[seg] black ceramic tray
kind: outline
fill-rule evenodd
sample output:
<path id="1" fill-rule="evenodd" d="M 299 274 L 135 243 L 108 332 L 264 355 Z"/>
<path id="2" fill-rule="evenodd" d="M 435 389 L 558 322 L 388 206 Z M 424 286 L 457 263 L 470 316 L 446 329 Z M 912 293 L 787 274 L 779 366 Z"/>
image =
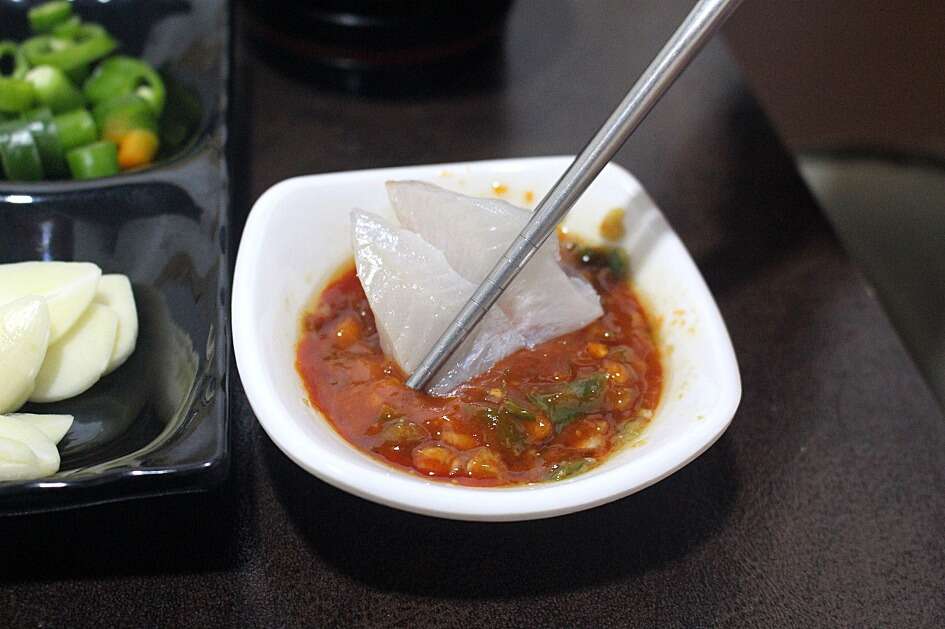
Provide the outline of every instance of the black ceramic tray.
<path id="1" fill-rule="evenodd" d="M 67 412 L 76 416 L 74 426 L 59 446 L 63 462 L 57 475 L 33 482 L 0 482 L 0 515 L 42 511 L 152 495 L 209 489 L 226 475 L 229 461 L 226 384 L 228 359 L 229 187 L 226 154 L 226 118 L 230 29 L 229 8 L 225 0 L 75 0 L 76 12 L 87 20 L 101 23 L 120 39 L 123 52 L 143 56 L 200 101 L 200 119 L 190 142 L 149 170 L 88 182 L 57 182 L 22 184 L 0 181 L 0 263 L 27 260 L 87 260 L 99 264 L 105 273 L 127 273 L 133 284 L 140 319 L 139 345 L 128 363 L 77 398 L 62 403 L 27 406 L 33 412 Z M 0 0 L 0 39 L 26 37 L 26 9 L 34 3 Z"/>

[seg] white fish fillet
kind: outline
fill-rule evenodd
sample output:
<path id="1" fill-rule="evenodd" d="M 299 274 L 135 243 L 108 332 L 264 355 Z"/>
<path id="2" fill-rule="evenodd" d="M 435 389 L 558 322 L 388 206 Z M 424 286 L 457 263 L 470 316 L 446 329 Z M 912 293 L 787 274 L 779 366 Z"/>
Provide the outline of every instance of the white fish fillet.
<path id="1" fill-rule="evenodd" d="M 476 288 L 473 284 L 462 277 L 448 263 L 443 253 L 411 231 L 394 226 L 382 218 L 366 212 L 355 210 L 351 212 L 353 244 L 357 273 L 372 309 L 384 352 L 396 361 L 405 372 L 412 373 Z M 446 365 L 434 378 L 430 391 L 435 395 L 446 396 L 464 382 L 489 368 L 497 361 L 523 347 L 524 341 L 501 310 L 493 309 L 485 318 L 455 354 L 458 361 Z"/>
<path id="2" fill-rule="evenodd" d="M 501 200 L 466 196 L 420 181 L 392 181 L 387 183 L 388 195 L 400 223 L 406 228 L 416 232 L 425 240 L 444 253 L 448 262 L 461 276 L 478 286 L 521 230 L 529 218 L 530 212 Z M 558 263 L 557 240 L 552 236 L 537 252 L 504 293 L 498 304 L 530 347 L 583 327 L 603 315 L 599 297 L 591 285 L 582 278 L 569 276 Z"/>

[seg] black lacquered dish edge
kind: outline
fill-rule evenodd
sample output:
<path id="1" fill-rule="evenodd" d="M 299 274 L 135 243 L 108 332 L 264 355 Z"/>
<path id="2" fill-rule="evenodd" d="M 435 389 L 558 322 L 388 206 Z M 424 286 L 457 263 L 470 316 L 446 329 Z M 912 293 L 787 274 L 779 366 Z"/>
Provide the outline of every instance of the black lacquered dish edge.
<path id="1" fill-rule="evenodd" d="M 152 496 L 210 490 L 225 478 L 229 470 L 230 452 L 228 417 L 229 323 L 229 300 L 231 267 L 230 226 L 230 146 L 227 142 L 231 67 L 232 19 L 226 0 L 218 3 L 218 17 L 226 26 L 223 45 L 218 51 L 219 78 L 218 97 L 205 109 L 195 136 L 181 151 L 146 170 L 86 182 L 58 181 L 27 183 L 0 181 L 0 202 L 13 195 L 29 195 L 38 205 L 51 198 L 61 203 L 73 196 L 121 186 L 170 183 L 178 185 L 194 196 L 199 196 L 202 182 L 195 180 L 194 173 L 205 163 L 211 163 L 220 190 L 216 216 L 222 234 L 216 271 L 214 314 L 211 321 L 212 345 L 191 386 L 186 404 L 168 431 L 137 452 L 118 457 L 117 461 L 134 457 L 141 459 L 133 464 L 119 464 L 96 473 L 72 478 L 66 469 L 52 477 L 30 481 L 0 483 L 0 516 L 46 512 Z M 192 434 L 181 434 L 202 422 L 212 422 L 214 440 L 211 452 L 196 457 L 182 451 L 177 462 L 155 460 L 170 455 Z M 122 10 L 134 5 L 135 0 L 125 0 Z"/>

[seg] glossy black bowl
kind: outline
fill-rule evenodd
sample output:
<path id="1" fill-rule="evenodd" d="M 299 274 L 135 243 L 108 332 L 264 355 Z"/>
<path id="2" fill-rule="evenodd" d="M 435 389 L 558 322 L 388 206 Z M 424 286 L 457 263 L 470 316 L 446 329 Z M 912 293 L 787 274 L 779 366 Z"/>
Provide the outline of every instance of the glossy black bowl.
<path id="1" fill-rule="evenodd" d="M 138 345 L 130 361 L 79 397 L 61 403 L 28 405 L 24 410 L 35 412 L 67 412 L 75 416 L 75 424 L 59 446 L 63 462 L 57 475 L 32 482 L 0 482 L 0 514 L 27 513 L 151 495 L 209 489 L 226 476 L 229 459 L 226 386 L 228 357 L 229 239 L 229 182 L 226 153 L 230 18 L 226 0 L 83 0 L 75 1 L 76 12 L 87 20 L 101 23 L 121 40 L 123 52 L 143 56 L 200 99 L 201 120 L 188 144 L 150 169 L 88 182 L 53 182 L 22 184 L 0 181 L 0 263 L 28 260 L 79 260 L 96 262 L 107 273 L 123 273 L 131 277 L 141 322 Z M 0 0 L 0 38 L 24 38 L 27 3 Z"/>

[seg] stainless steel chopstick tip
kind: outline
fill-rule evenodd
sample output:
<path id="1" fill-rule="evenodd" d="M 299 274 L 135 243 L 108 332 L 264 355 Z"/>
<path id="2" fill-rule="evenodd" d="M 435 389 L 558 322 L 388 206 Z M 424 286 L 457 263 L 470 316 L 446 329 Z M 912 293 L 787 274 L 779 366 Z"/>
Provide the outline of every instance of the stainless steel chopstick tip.
<path id="1" fill-rule="evenodd" d="M 742 0 L 699 0 L 684 20 L 609 117 L 541 202 L 521 232 L 439 338 L 405 383 L 413 389 L 424 389 L 487 313 L 536 250 L 554 231 L 557 225 L 626 140 L 639 125 L 660 98 Z"/>

